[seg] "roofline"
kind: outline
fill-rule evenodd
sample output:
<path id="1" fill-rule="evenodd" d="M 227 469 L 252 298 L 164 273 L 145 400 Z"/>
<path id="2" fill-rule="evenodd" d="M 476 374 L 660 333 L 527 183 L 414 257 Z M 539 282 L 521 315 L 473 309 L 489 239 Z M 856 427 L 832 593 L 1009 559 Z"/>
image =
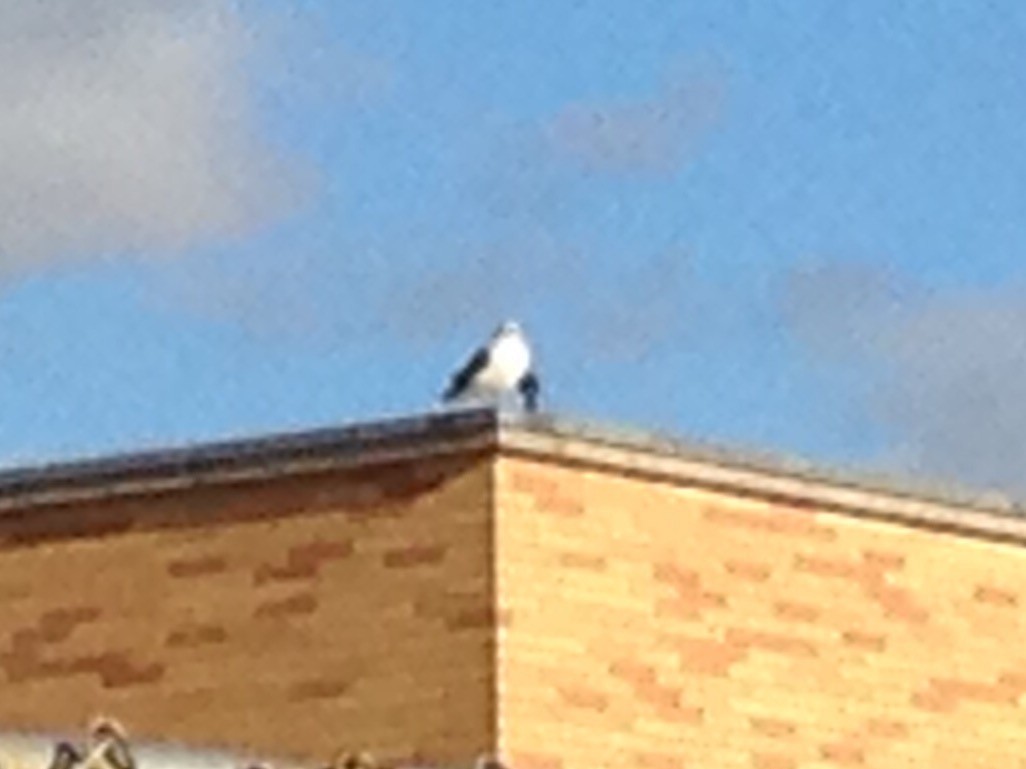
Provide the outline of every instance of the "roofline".
<path id="1" fill-rule="evenodd" d="M 12 510 L 129 495 L 157 493 L 187 488 L 306 474 L 333 469 L 384 464 L 423 457 L 495 448 L 497 414 L 487 410 L 436 413 L 342 426 L 175 447 L 0 471 L 0 517 Z"/>
<path id="2" fill-rule="evenodd" d="M 699 444 L 649 432 L 545 415 L 499 414 L 499 443 L 504 453 L 536 457 L 540 459 L 597 468 L 671 484 L 695 487 L 791 506 L 897 523 L 916 527 L 1026 545 L 1026 509 L 1018 501 L 1000 493 L 968 489 L 954 484 L 847 470 L 828 469 L 800 458 Z"/>
<path id="3" fill-rule="evenodd" d="M 479 451 L 532 457 L 539 460 L 597 468 L 680 485 L 699 487 L 820 510 L 842 512 L 986 538 L 1026 543 L 1026 518 L 1023 507 L 1007 496 L 878 475 L 828 470 L 800 459 L 700 445 L 661 435 L 546 414 L 523 414 L 474 409 L 440 411 L 423 415 L 296 432 L 0 471 L 0 517 L 44 505 L 68 505 L 84 501 L 272 478 Z"/>

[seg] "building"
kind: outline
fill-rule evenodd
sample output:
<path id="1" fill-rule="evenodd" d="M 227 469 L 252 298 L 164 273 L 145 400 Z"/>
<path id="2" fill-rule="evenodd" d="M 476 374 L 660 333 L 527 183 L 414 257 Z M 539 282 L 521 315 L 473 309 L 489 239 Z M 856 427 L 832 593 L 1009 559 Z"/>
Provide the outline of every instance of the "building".
<path id="1" fill-rule="evenodd" d="M 367 749 L 387 760 L 467 765 L 481 752 L 496 752 L 517 769 L 874 767 L 1026 768 L 1026 521 L 1009 501 L 824 473 L 793 462 L 749 457 L 550 418 L 468 411 L 0 474 L 0 727 L 30 732 L 76 730 L 98 711 L 117 715 L 136 737 L 323 762 L 340 748 Z"/>

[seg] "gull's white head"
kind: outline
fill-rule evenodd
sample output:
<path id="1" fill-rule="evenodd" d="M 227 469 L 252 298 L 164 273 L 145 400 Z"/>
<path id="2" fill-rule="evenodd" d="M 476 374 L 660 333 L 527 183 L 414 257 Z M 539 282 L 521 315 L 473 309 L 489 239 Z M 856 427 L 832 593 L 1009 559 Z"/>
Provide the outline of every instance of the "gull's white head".
<path id="1" fill-rule="evenodd" d="M 516 321 L 508 320 L 501 324 L 495 333 L 495 338 L 499 338 L 513 336 L 518 336 L 522 335 L 522 330 L 519 324 Z"/>

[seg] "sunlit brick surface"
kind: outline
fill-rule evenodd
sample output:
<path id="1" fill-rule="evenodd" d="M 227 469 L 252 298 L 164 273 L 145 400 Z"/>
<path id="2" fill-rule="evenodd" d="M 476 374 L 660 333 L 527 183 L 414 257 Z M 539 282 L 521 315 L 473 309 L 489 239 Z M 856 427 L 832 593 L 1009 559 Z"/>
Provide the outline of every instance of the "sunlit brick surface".
<path id="1" fill-rule="evenodd" d="M 135 737 L 325 761 L 338 749 L 367 749 L 381 757 L 469 767 L 479 752 L 496 749 L 517 769 L 804 769 L 830 767 L 1026 769 L 1026 525 L 1002 508 L 925 498 L 805 475 L 692 457 L 662 444 L 626 446 L 547 423 L 508 426 L 487 416 L 443 416 L 383 427 L 259 447 L 235 464 L 208 451 L 175 460 L 116 463 L 79 478 L 76 470 L 0 483 L 0 729 L 80 731 L 94 713 L 113 713 Z"/>
<path id="2" fill-rule="evenodd" d="M 1026 767 L 1026 551 L 1023 547 L 772 504 L 550 463 L 508 458 L 499 461 L 497 483 L 500 733 L 501 747 L 519 769 L 582 769 L 599 766 L 794 769 L 801 767 Z"/>
<path id="3" fill-rule="evenodd" d="M 490 469 L 485 461 L 466 458 L 445 462 L 432 460 L 354 471 L 77 505 L 72 509 L 41 509 L 0 523 L 0 718 L 4 728 L 81 730 L 96 712 L 114 713 L 138 736 L 327 760 L 339 748 L 369 748 L 379 755 L 460 762 L 493 742 L 492 686 L 494 650 L 489 521 Z"/>

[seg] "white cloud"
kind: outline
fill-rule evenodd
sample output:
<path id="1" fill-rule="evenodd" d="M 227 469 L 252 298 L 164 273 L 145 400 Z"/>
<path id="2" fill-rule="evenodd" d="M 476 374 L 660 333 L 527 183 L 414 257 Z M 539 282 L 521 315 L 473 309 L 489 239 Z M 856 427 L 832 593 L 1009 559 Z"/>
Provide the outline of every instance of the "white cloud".
<path id="1" fill-rule="evenodd" d="M 208 239 L 242 234 L 294 202 L 301 186 L 256 134 L 242 65 L 251 39 L 236 6 L 229 0 L 35 0 L 0 0 L 0 217 L 0 272 L 10 272 L 75 258 L 120 251 L 173 251 Z"/>
<path id="2" fill-rule="evenodd" d="M 888 455 L 911 471 L 1026 494 L 1026 342 L 1026 286 L 968 290 L 932 294 L 871 269 L 846 265 L 822 265 L 792 274 L 786 302 L 792 329 L 816 351 L 824 365 L 853 367 L 871 380 L 861 409 L 890 435 L 894 444 Z"/>
<path id="3" fill-rule="evenodd" d="M 932 300 L 902 316 L 899 324 L 883 329 L 874 347 L 884 366 L 884 385 L 874 406 L 876 414 L 895 429 L 910 450 L 914 465 L 937 474 L 1026 493 L 1026 400 L 1022 395 L 1026 386 L 1026 290 L 1002 292 L 968 292 L 962 296 Z"/>

